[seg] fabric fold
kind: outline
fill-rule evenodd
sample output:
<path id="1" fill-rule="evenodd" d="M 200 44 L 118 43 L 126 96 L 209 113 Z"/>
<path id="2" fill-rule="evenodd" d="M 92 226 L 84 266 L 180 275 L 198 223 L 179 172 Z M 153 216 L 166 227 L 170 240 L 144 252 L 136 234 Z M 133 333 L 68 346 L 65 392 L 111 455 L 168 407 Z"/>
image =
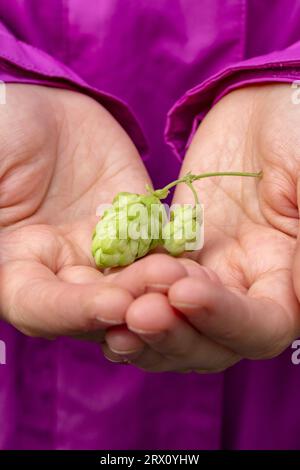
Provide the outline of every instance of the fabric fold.
<path id="1" fill-rule="evenodd" d="M 179 159 L 182 159 L 199 124 L 211 107 L 215 104 L 225 95 L 234 90 L 239 88 L 257 84 L 278 83 L 292 83 L 300 79 L 300 41 L 282 51 L 276 51 L 269 54 L 249 59 L 229 66 L 204 81 L 186 92 L 174 105 L 168 113 L 165 131 L 165 140 Z"/>
<path id="2" fill-rule="evenodd" d="M 124 129 L 131 138 L 142 156 L 146 158 L 147 152 L 147 144 L 142 130 L 138 122 L 133 113 L 125 102 L 110 94 L 99 90 L 86 83 L 78 74 L 74 73 L 71 69 L 54 58 L 45 52 L 24 42 L 17 39 L 7 31 L 0 22 L 0 80 L 6 83 L 18 83 L 39 85 L 67 89 L 83 93 L 91 97 L 97 101 L 108 110 Z"/>

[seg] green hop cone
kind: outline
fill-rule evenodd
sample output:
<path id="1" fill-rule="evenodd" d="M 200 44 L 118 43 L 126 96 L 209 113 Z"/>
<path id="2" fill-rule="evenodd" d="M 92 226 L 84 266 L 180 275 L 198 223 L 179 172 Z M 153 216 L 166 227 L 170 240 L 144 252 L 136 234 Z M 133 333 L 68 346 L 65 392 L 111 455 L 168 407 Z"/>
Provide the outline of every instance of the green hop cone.
<path id="1" fill-rule="evenodd" d="M 178 256 L 187 251 L 193 251 L 199 248 L 200 235 L 202 222 L 202 211 L 201 207 L 198 203 L 196 206 L 188 205 L 177 206 L 171 211 L 170 218 L 170 222 L 164 226 L 162 235 L 164 248 L 173 256 Z"/>
<path id="2" fill-rule="evenodd" d="M 201 235 L 203 216 L 197 193 L 192 184 L 196 181 L 207 177 L 222 176 L 240 176 L 262 178 L 262 172 L 254 173 L 229 171 L 231 172 L 218 172 L 204 173 L 197 175 L 189 173 L 182 177 L 170 183 L 163 188 L 154 191 L 146 184 L 148 195 L 143 195 L 123 192 L 118 194 L 113 201 L 112 207 L 106 210 L 94 230 L 92 244 L 92 252 L 96 265 L 101 268 L 125 266 L 144 256 L 156 246 L 161 245 L 173 256 L 180 256 L 183 252 L 198 250 L 202 245 Z M 193 193 L 195 203 L 194 207 L 190 205 L 177 206 L 171 211 L 170 221 L 166 224 L 166 213 L 161 200 L 167 197 L 171 189 L 181 183 L 185 183 Z"/>
<path id="3" fill-rule="evenodd" d="M 161 243 L 162 233 L 162 229 L 166 216 L 165 209 L 159 198 L 154 195 L 143 195 L 121 192 L 114 198 L 112 206 L 106 210 L 100 220 L 97 224 L 93 235 L 92 248 L 92 254 L 98 267 L 103 268 L 125 266 L 144 256 L 151 250 Z"/>

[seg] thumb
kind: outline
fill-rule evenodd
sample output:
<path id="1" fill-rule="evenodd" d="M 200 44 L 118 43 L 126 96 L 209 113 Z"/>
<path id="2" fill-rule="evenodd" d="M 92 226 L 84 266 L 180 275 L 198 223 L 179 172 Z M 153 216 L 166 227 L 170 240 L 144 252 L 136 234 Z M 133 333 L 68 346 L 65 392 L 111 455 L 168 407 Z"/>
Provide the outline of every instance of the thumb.
<path id="1" fill-rule="evenodd" d="M 74 335 L 94 330 L 104 329 L 109 326 L 123 323 L 126 311 L 133 299 L 129 292 L 122 288 L 113 286 L 101 280 L 87 284 L 72 283 L 61 280 L 49 269 L 37 261 L 26 260 L 22 261 L 13 261 L 2 265 L 0 269 L 0 318 L 15 326 L 18 330 L 29 336 L 50 337 L 61 335 Z"/>

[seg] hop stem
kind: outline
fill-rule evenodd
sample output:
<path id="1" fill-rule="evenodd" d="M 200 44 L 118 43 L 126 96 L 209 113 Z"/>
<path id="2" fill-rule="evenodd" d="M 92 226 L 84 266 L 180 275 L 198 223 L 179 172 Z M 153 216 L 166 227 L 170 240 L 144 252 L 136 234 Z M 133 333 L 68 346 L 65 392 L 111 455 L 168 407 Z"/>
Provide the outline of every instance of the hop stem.
<path id="1" fill-rule="evenodd" d="M 189 188 L 190 188 L 192 192 L 194 197 L 195 205 L 196 207 L 199 203 L 199 200 L 198 195 L 191 181 L 187 181 L 186 183 Z"/>
<path id="2" fill-rule="evenodd" d="M 160 199 L 165 199 L 168 195 L 170 189 L 175 186 L 181 183 L 187 184 L 193 192 L 196 204 L 199 203 L 197 194 L 192 184 L 194 181 L 209 177 L 220 176 L 233 176 L 254 177 L 258 177 L 256 178 L 262 177 L 262 171 L 257 173 L 251 172 L 216 172 L 204 173 L 196 175 L 189 173 L 185 175 L 185 176 L 170 183 L 163 188 L 158 190 L 151 192 Z"/>

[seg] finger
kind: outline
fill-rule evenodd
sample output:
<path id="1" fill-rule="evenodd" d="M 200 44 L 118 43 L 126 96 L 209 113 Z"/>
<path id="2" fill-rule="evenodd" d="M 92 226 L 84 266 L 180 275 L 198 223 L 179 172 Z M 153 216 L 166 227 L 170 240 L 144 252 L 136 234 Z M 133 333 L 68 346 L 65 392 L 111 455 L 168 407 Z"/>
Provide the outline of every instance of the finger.
<path id="1" fill-rule="evenodd" d="M 147 292 L 152 291 L 166 293 L 173 283 L 187 275 L 187 271 L 182 263 L 168 255 L 158 254 L 152 254 L 129 266 L 117 274 L 112 274 L 113 278 L 107 277 L 108 283 L 113 279 L 114 284 L 128 290 L 135 298 Z"/>
<path id="2" fill-rule="evenodd" d="M 185 268 L 189 277 L 201 277 L 206 276 L 210 279 L 217 284 L 221 285 L 221 282 L 219 278 L 215 272 L 211 269 L 205 266 L 200 265 L 197 261 L 184 257 L 186 258 L 177 258 L 178 260 Z"/>
<path id="3" fill-rule="evenodd" d="M 123 325 L 121 326 L 113 327 L 107 330 L 105 336 L 105 341 L 106 345 L 105 349 L 107 358 L 111 358 L 114 362 L 122 362 L 127 361 L 139 368 L 151 372 L 161 372 L 176 369 L 176 364 L 161 355 L 150 347 L 135 333 L 128 330 L 127 326 Z"/>
<path id="4" fill-rule="evenodd" d="M 88 266 L 76 266 L 68 266 L 64 267 L 57 273 L 57 277 L 61 280 L 69 283 L 80 284 L 88 284 L 103 281 L 103 274 L 99 271 L 92 267 Z"/>
<path id="5" fill-rule="evenodd" d="M 112 327 L 106 331 L 105 340 L 108 346 L 112 352 L 118 355 L 122 355 L 128 357 L 129 355 L 133 355 L 140 354 L 143 350 L 145 346 L 144 342 L 135 334 L 133 332 L 129 331 L 126 325 L 119 325 L 121 326 Z"/>
<path id="6" fill-rule="evenodd" d="M 135 334 L 124 327 L 117 327 L 115 328 L 111 328 L 107 331 L 106 338 L 107 343 L 111 350 L 116 353 L 125 354 L 129 351 L 134 350 L 142 352 L 144 346 L 144 342 Z M 196 276 L 202 273 L 203 270 L 208 273 L 208 275 L 212 277 L 212 279 L 216 279 L 217 277 L 212 271 L 207 268 L 202 267 L 197 263 L 189 259 L 178 258 L 178 262 L 184 267 L 188 275 Z M 166 285 L 162 288 L 157 286 L 156 289 L 151 288 L 151 286 L 146 289 L 149 290 L 164 291 L 167 287 Z M 167 264 L 167 269 L 170 269 L 171 274 L 173 275 L 173 279 L 176 279 L 176 272 L 174 275 L 174 271 L 171 271 L 173 265 Z M 180 277 L 184 273 L 180 270 L 178 272 Z M 150 276 L 148 274 L 148 278 L 152 275 L 150 270 Z M 147 364 L 151 362 L 152 361 L 147 361 Z M 175 265 L 177 268 L 177 263 Z"/>
<path id="7" fill-rule="evenodd" d="M 69 283 L 78 284 L 88 284 L 103 281 L 103 277 L 102 273 L 94 268 L 87 266 L 65 266 L 57 273 L 57 277 L 61 280 Z M 102 343 L 105 339 L 105 330 L 102 329 L 94 331 L 91 331 L 87 333 L 76 335 L 74 335 L 75 338 L 80 340 L 85 341 L 96 343 Z"/>
<path id="8" fill-rule="evenodd" d="M 105 354 L 108 359 L 111 359 L 116 362 L 126 362 L 134 364 L 137 367 L 141 369 L 153 372 L 168 370 L 167 361 L 158 353 L 149 347 L 133 332 L 129 331 L 127 327 L 124 324 L 123 326 L 113 327 L 107 330 L 105 338 Z"/>
<path id="9" fill-rule="evenodd" d="M 1 268 L 0 275 L 1 294 L 0 299 L 0 310 L 3 318 L 25 334 L 36 336 L 74 335 L 105 328 L 110 325 L 120 324 L 124 322 L 125 313 L 133 299 L 128 291 L 102 282 L 87 284 L 73 284 L 59 280 L 47 267 L 37 262 L 27 261 L 18 261 L 4 264 Z"/>
<path id="10" fill-rule="evenodd" d="M 171 365 L 169 360 L 163 357 L 158 353 L 146 345 L 144 345 L 142 351 L 134 353 L 135 352 L 127 353 L 127 354 L 121 351 L 117 353 L 113 351 L 107 342 L 102 345 L 102 350 L 104 355 L 109 361 L 117 363 L 127 364 L 131 364 L 140 369 L 144 370 L 148 372 L 162 372 L 167 371 L 174 370 L 174 364 Z"/>
<path id="11" fill-rule="evenodd" d="M 169 360 L 169 370 L 195 369 L 218 370 L 226 368 L 239 360 L 238 356 L 226 347 L 219 345 L 202 335 L 195 329 L 178 315 L 170 305 L 166 296 L 158 293 L 149 293 L 135 300 L 130 306 L 126 315 L 126 321 L 129 329 L 139 335 L 153 350 L 157 352 L 165 358 Z"/>
<path id="12" fill-rule="evenodd" d="M 213 281 L 206 276 L 195 278 L 186 278 L 178 281 L 169 289 L 169 300 L 172 305 L 185 315 L 188 321 L 201 332 L 217 342 L 233 350 L 239 355 L 250 358 L 272 357 L 280 353 L 290 342 L 295 332 L 295 312 L 287 312 L 277 299 L 288 298 L 280 290 L 290 289 L 272 273 L 270 281 L 265 277 L 261 282 L 254 285 L 247 295 L 236 293 Z M 277 289 L 277 292 L 272 292 L 272 285 L 271 281 L 282 287 Z M 283 273 L 278 273 L 279 278 Z M 269 284 L 269 292 L 267 288 Z"/>
<path id="13" fill-rule="evenodd" d="M 111 350 L 117 353 L 122 350 L 125 355 L 127 350 L 128 351 L 136 349 L 142 351 L 144 347 L 144 342 L 135 334 L 124 327 L 118 327 L 114 328 L 110 328 L 107 332 L 106 336 L 106 340 Z M 217 277 L 212 271 L 207 268 L 203 268 L 197 263 L 189 259 L 184 259 L 178 258 L 178 262 L 184 267 L 188 275 L 192 275 L 196 276 L 200 273 L 201 274 L 203 270 L 209 274 L 213 279 Z M 167 263 L 167 270 L 169 268 L 174 280 L 180 276 L 185 273 L 179 269 L 178 274 L 171 270 L 173 266 Z M 148 287 L 147 290 L 164 291 L 168 286 L 158 287 L 156 283 L 156 289 L 153 289 L 153 285 Z M 148 274 L 148 279 L 150 278 L 153 272 L 150 269 L 150 277 Z M 93 271 L 96 271 L 91 268 L 84 267 L 83 269 L 90 269 Z M 177 269 L 177 262 L 175 265 Z"/>

